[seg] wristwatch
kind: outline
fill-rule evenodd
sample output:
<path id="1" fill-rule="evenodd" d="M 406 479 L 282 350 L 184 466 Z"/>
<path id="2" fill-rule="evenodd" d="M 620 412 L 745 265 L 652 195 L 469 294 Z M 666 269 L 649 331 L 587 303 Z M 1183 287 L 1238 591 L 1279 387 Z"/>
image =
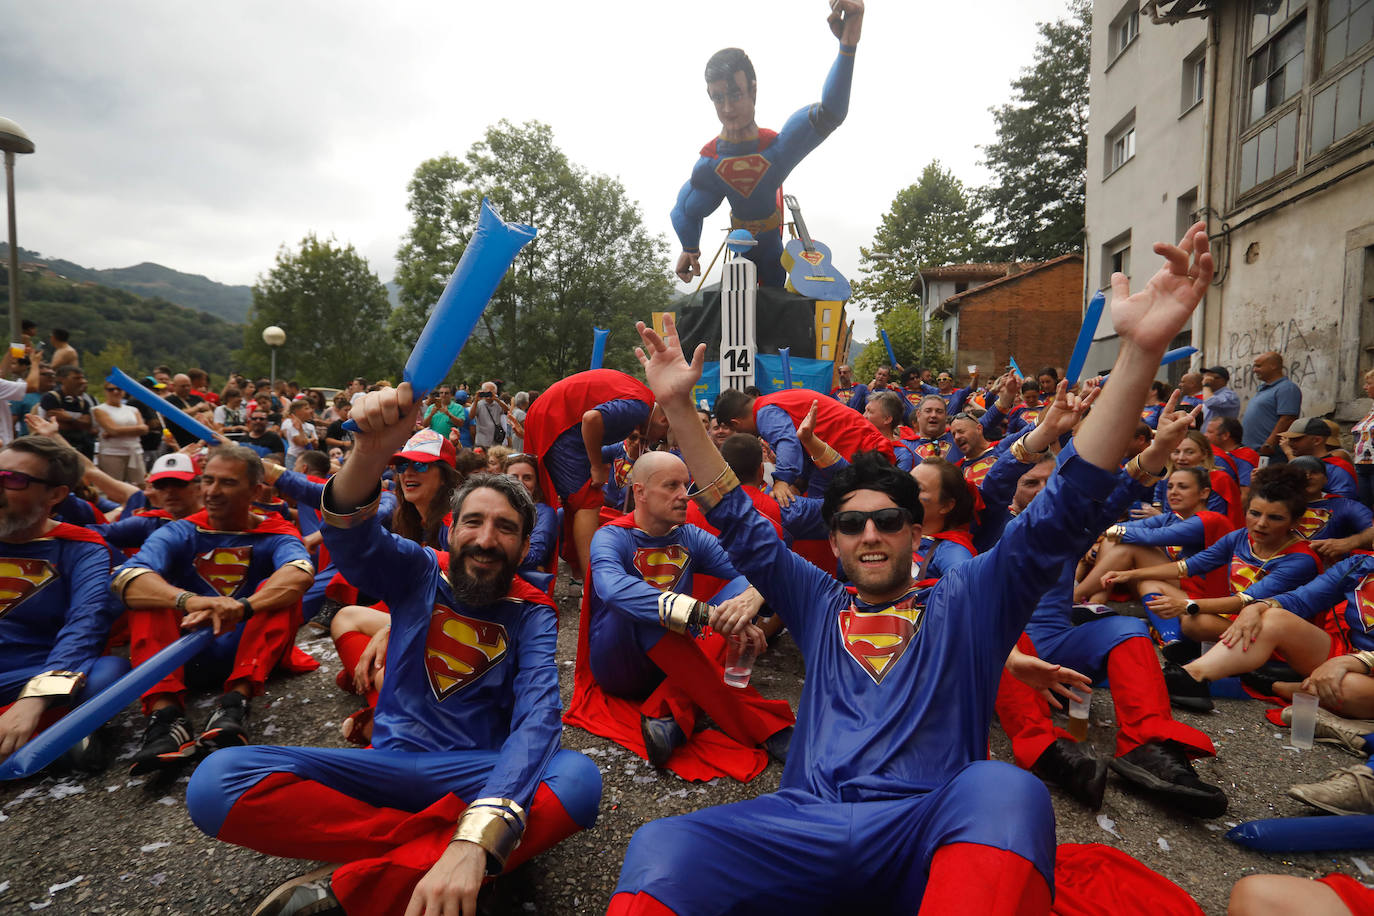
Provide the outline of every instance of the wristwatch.
<path id="1" fill-rule="evenodd" d="M 1185 613 L 1189 616 L 1195 616 L 1201 611 L 1198 602 L 1189 600 L 1185 606 Z"/>

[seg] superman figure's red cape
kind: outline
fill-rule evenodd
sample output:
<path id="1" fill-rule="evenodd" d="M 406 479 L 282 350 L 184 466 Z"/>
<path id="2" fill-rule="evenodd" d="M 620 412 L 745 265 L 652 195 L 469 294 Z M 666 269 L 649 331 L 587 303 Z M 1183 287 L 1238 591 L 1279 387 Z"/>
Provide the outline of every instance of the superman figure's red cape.
<path id="1" fill-rule="evenodd" d="M 584 584 L 580 615 L 573 695 L 563 721 L 611 740 L 647 759 L 640 727 L 641 703 L 608 694 L 600 688 L 591 672 L 589 642 L 592 580 L 589 575 Z M 768 757 L 761 749 L 744 746 L 719 730 L 705 729 L 695 732 L 668 760 L 666 767 L 682 778 L 691 781 L 705 781 L 720 776 L 729 776 L 741 782 L 750 780 L 766 768 Z M 794 723 L 794 717 L 786 701 L 764 700 L 752 686 L 737 691 L 757 714 L 776 721 L 773 732 Z M 696 641 L 696 646 L 723 667 L 726 639 L 708 630 L 706 638 Z M 634 528 L 633 515 L 626 515 L 609 523 Z"/>

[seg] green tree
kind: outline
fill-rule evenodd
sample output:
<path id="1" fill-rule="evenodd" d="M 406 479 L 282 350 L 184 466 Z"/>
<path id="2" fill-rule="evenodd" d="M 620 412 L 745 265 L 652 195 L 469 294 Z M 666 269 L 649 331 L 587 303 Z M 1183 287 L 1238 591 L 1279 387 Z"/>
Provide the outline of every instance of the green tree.
<path id="1" fill-rule="evenodd" d="M 539 235 L 523 249 L 494 295 L 462 353 L 452 378 L 510 380 L 527 387 L 540 387 L 589 367 L 594 327 L 611 328 L 603 365 L 634 371 L 632 322 L 666 308 L 670 294 L 667 245 L 661 237 L 648 234 L 638 208 L 618 181 L 577 166 L 556 146 L 551 128 L 535 121 L 516 125 L 502 119 L 460 159 L 448 155 L 422 162 L 409 185 L 409 208 L 414 220 L 397 254 L 401 303 L 391 323 L 397 340 L 415 340 L 470 240 L 482 197 L 488 198 L 503 218 L 536 226 Z"/>
<path id="2" fill-rule="evenodd" d="M 103 396 L 97 396 L 96 392 L 102 390 L 103 382 L 108 375 L 111 368 L 117 367 L 139 379 L 142 374 L 133 346 L 126 338 L 118 340 L 108 340 L 99 352 L 82 354 L 82 364 L 88 379 L 91 392 L 99 404 L 103 402 Z"/>
<path id="3" fill-rule="evenodd" d="M 1086 185 L 1088 94 L 1091 24 L 1091 6 L 1088 0 L 1070 0 L 1069 17 L 1037 26 L 1042 37 L 1035 50 L 1034 63 L 1014 82 L 1012 103 L 992 109 L 998 139 L 983 148 L 987 165 L 994 181 L 982 191 L 1002 260 L 1042 260 L 1082 249 Z"/>
<path id="4" fill-rule="evenodd" d="M 853 285 L 856 302 L 881 314 L 920 300 L 909 291 L 920 269 L 983 260 L 986 250 L 977 225 L 981 210 L 974 194 L 936 160 L 925 167 L 918 182 L 899 191 L 884 217 L 871 245 L 861 248 L 860 268 L 865 276 Z"/>
<path id="5" fill-rule="evenodd" d="M 286 332 L 286 342 L 277 353 L 277 375 L 298 377 L 302 384 L 341 387 L 353 376 L 375 378 L 396 373 L 398 350 L 385 331 L 391 310 L 385 286 L 352 245 L 340 246 L 332 239 L 321 240 L 312 233 L 303 238 L 297 251 L 279 248 L 275 266 L 253 286 L 253 301 L 238 363 L 246 373 L 267 375 L 271 353 L 260 337 L 265 326 L 276 325 Z"/>
<path id="6" fill-rule="evenodd" d="M 939 319 L 927 320 L 924 351 L 921 342 L 921 323 L 919 310 L 914 308 L 898 308 L 881 315 L 877 319 L 878 328 L 887 332 L 897 360 L 905 368 L 950 368 L 953 364 L 953 355 L 943 346 L 943 322 Z M 878 367 L 891 364 L 880 334 L 877 339 L 867 344 L 854 363 L 854 374 L 856 381 L 868 382 Z"/>

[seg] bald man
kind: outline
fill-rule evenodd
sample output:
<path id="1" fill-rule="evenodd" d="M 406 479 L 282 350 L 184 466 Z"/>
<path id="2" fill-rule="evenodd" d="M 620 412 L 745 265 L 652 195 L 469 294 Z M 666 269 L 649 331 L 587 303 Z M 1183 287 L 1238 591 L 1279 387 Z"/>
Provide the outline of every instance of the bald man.
<path id="1" fill-rule="evenodd" d="M 1243 421 L 1243 445 L 1277 461 L 1286 460 L 1279 446 L 1279 438 L 1301 414 L 1302 393 L 1298 385 L 1285 375 L 1283 358 L 1278 352 L 1270 351 L 1254 358 L 1252 367 L 1257 389 L 1247 405 Z"/>
<path id="2" fill-rule="evenodd" d="M 189 414 L 194 406 L 205 402 L 203 398 L 193 392 L 191 378 L 185 373 L 173 376 L 169 385 L 170 393 L 165 399 L 168 403 Z M 179 447 L 183 448 L 199 439 L 195 434 L 184 430 L 178 424 L 170 424 L 169 428 Z"/>
<path id="3" fill-rule="evenodd" d="M 683 462 L 671 453 L 648 451 L 637 460 L 629 477 L 635 510 L 601 527 L 592 538 L 585 662 L 601 691 L 638 703 L 643 754 L 659 768 L 691 737 L 703 710 L 724 733 L 746 748 L 762 746 L 772 757 L 783 757 L 793 718 L 785 703 L 763 700 L 755 691 L 723 685 L 723 638 L 697 639 L 707 624 L 722 632 L 738 632 L 760 651 L 765 647 L 762 633 L 753 621 L 763 604 L 761 597 L 734 568 L 716 539 L 701 529 L 685 524 L 690 477 Z M 728 581 L 709 605 L 692 597 L 693 576 L 700 573 Z M 595 728 L 590 729 L 620 741 L 620 737 Z"/>

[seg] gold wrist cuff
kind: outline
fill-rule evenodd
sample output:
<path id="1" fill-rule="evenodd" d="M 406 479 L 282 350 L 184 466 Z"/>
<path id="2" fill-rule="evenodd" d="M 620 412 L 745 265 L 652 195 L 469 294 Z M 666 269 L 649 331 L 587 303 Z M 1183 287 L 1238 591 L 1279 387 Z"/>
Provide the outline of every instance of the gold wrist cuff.
<path id="1" fill-rule="evenodd" d="M 324 523 L 335 528 L 346 529 L 359 526 L 375 516 L 380 502 L 381 488 L 380 482 L 370 502 L 346 512 L 338 512 L 331 509 L 332 500 L 332 489 L 336 478 L 331 477 L 325 486 L 321 500 L 321 515 Z"/>
<path id="2" fill-rule="evenodd" d="M 739 486 L 738 478 L 727 465 L 713 482 L 691 494 L 691 498 L 695 500 L 703 512 L 708 512 L 721 502 L 726 494 Z"/>
<path id="3" fill-rule="evenodd" d="M 1369 673 L 1374 673 L 1374 651 L 1365 650 L 1359 652 L 1353 653 L 1354 657 L 1365 665 Z"/>
<path id="4" fill-rule="evenodd" d="M 18 697 L 20 699 L 32 697 L 49 698 L 67 698 L 79 691 L 86 681 L 85 675 L 75 672 L 54 670 L 37 675 L 28 681 Z"/>
<path id="5" fill-rule="evenodd" d="M 840 455 L 833 447 L 827 444 L 820 457 L 812 459 L 815 466 L 820 469 L 828 468 L 840 460 Z"/>
<path id="6" fill-rule="evenodd" d="M 1151 486 L 1159 482 L 1167 471 L 1167 467 L 1158 474 L 1147 471 L 1143 466 L 1138 455 L 1130 459 L 1127 463 L 1125 469 L 1128 475 L 1141 484 Z"/>
<path id="7" fill-rule="evenodd" d="M 268 461 L 263 461 L 264 473 L 264 482 L 270 485 L 274 485 L 286 469 L 284 466 Z"/>
<path id="8" fill-rule="evenodd" d="M 1241 607 L 1243 608 L 1257 601 L 1244 591 L 1240 590 L 1235 593 L 1235 596 L 1241 599 L 1243 603 Z"/>
<path id="9" fill-rule="evenodd" d="M 1188 570 L 1187 559 L 1178 560 L 1176 564 L 1180 578 L 1185 578 L 1190 575 Z"/>
<path id="10" fill-rule="evenodd" d="M 708 605 L 688 595 L 665 591 L 658 596 L 659 617 L 661 625 L 672 632 L 695 636 L 708 621 L 709 617 Z"/>
<path id="11" fill-rule="evenodd" d="M 1105 536 L 1111 539 L 1119 539 L 1125 534 L 1125 529 L 1123 525 L 1119 524 L 1115 524 L 1106 529 Z"/>
<path id="12" fill-rule="evenodd" d="M 1270 608 L 1275 609 L 1284 610 L 1280 602 L 1275 598 L 1264 598 L 1259 600 Z"/>
<path id="13" fill-rule="evenodd" d="M 512 800 L 496 798 L 483 798 L 475 801 L 464 811 L 458 822 L 453 841 L 465 841 L 475 843 L 488 854 L 488 874 L 499 874 L 510 855 L 520 843 L 525 827 L 524 810 Z"/>
<path id="14" fill-rule="evenodd" d="M 1049 447 L 1039 452 L 1032 452 L 1024 445 L 1024 436 L 1014 442 L 1011 446 L 1010 450 L 1013 457 L 1021 463 L 1030 464 L 1035 463 L 1050 452 Z"/>
<path id="15" fill-rule="evenodd" d="M 138 577 L 154 571 L 143 567 L 127 567 L 119 571 L 112 580 L 111 585 L 112 593 L 122 601 L 124 593 L 131 582 Z"/>

